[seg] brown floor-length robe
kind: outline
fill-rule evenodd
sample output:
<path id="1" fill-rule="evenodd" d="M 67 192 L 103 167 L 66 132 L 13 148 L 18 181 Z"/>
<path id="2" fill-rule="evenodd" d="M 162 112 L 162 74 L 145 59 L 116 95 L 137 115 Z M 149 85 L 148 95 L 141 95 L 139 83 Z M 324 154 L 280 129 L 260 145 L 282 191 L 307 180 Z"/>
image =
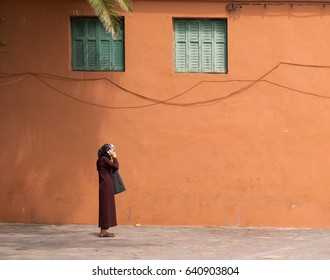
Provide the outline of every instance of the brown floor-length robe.
<path id="1" fill-rule="evenodd" d="M 113 161 L 106 157 L 102 157 L 97 160 L 97 168 L 99 175 L 99 227 L 103 229 L 107 229 L 117 225 L 114 192 L 114 179 L 113 174 L 119 167 L 119 163 L 117 158 L 113 158 Z"/>

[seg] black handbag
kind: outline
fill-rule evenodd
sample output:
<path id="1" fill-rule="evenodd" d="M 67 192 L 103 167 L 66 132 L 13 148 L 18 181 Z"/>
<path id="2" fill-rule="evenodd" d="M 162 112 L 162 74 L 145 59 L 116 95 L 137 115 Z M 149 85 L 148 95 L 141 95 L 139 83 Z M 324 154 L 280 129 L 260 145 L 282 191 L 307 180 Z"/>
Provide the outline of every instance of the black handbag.
<path id="1" fill-rule="evenodd" d="M 116 171 L 113 176 L 114 176 L 114 194 L 116 194 L 126 191 L 125 185 L 124 184 L 118 171 Z"/>

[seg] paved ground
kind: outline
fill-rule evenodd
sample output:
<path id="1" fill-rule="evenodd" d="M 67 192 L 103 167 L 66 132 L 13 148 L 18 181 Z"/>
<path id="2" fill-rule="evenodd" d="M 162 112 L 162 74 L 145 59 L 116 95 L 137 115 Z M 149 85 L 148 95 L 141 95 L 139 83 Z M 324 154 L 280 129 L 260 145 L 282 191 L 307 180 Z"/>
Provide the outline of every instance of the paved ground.
<path id="1" fill-rule="evenodd" d="M 330 229 L 292 229 L 270 228 L 222 227 L 156 227 L 134 226 L 116 226 L 113 231 L 117 236 L 113 238 L 101 238 L 97 236 L 99 230 L 93 225 L 54 225 L 14 224 L 0 223 L 0 260 L 59 260 L 185 260 L 259 260 L 263 259 L 330 260 Z"/>

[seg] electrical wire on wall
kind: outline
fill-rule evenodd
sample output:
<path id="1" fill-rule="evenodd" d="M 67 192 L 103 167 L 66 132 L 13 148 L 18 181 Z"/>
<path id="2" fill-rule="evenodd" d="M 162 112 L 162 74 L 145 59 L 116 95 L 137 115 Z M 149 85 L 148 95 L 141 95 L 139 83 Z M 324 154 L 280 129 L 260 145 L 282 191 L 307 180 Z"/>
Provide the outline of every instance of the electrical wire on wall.
<path id="1" fill-rule="evenodd" d="M 0 84 L 2 86 L 17 83 L 23 80 L 27 76 L 32 76 L 48 87 L 56 92 L 74 100 L 93 106 L 109 109 L 135 109 L 148 107 L 162 104 L 172 106 L 184 106 L 182 107 L 194 106 L 211 105 L 243 93 L 257 84 L 257 83 L 262 82 L 268 83 L 272 85 L 302 94 L 320 98 L 330 99 L 330 96 L 322 95 L 293 88 L 270 81 L 265 79 L 268 75 L 276 70 L 282 65 L 286 65 L 296 67 L 330 69 L 330 66 L 322 65 L 312 65 L 292 63 L 285 62 L 281 62 L 257 79 L 253 80 L 245 80 L 241 79 L 237 80 L 213 81 L 200 81 L 182 92 L 164 100 L 148 97 L 126 88 L 114 82 L 108 78 L 70 78 L 51 74 L 26 72 L 22 73 L 0 73 L 0 79 L 16 78 L 14 80 Z M 47 80 L 57 80 L 79 82 L 91 82 L 106 81 L 127 93 L 146 101 L 152 102 L 148 104 L 135 106 L 108 106 L 83 100 L 57 88 L 49 83 Z M 199 86 L 204 83 L 227 83 L 230 82 L 248 82 L 248 84 L 238 89 L 220 97 L 193 102 L 185 102 L 181 103 L 177 102 L 173 102 L 173 100 L 188 93 Z"/>

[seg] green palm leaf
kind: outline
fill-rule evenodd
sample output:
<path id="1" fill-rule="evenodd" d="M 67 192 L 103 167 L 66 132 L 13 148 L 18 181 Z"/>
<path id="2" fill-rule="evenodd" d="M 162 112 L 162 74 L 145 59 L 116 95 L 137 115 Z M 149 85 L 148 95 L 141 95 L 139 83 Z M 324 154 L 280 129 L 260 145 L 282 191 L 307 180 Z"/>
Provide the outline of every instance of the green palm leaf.
<path id="1" fill-rule="evenodd" d="M 107 32 L 112 32 L 113 36 L 116 37 L 120 31 L 121 27 L 118 10 L 118 6 L 125 12 L 132 12 L 132 4 L 131 0 L 87 0 L 98 16 L 103 25 Z"/>

